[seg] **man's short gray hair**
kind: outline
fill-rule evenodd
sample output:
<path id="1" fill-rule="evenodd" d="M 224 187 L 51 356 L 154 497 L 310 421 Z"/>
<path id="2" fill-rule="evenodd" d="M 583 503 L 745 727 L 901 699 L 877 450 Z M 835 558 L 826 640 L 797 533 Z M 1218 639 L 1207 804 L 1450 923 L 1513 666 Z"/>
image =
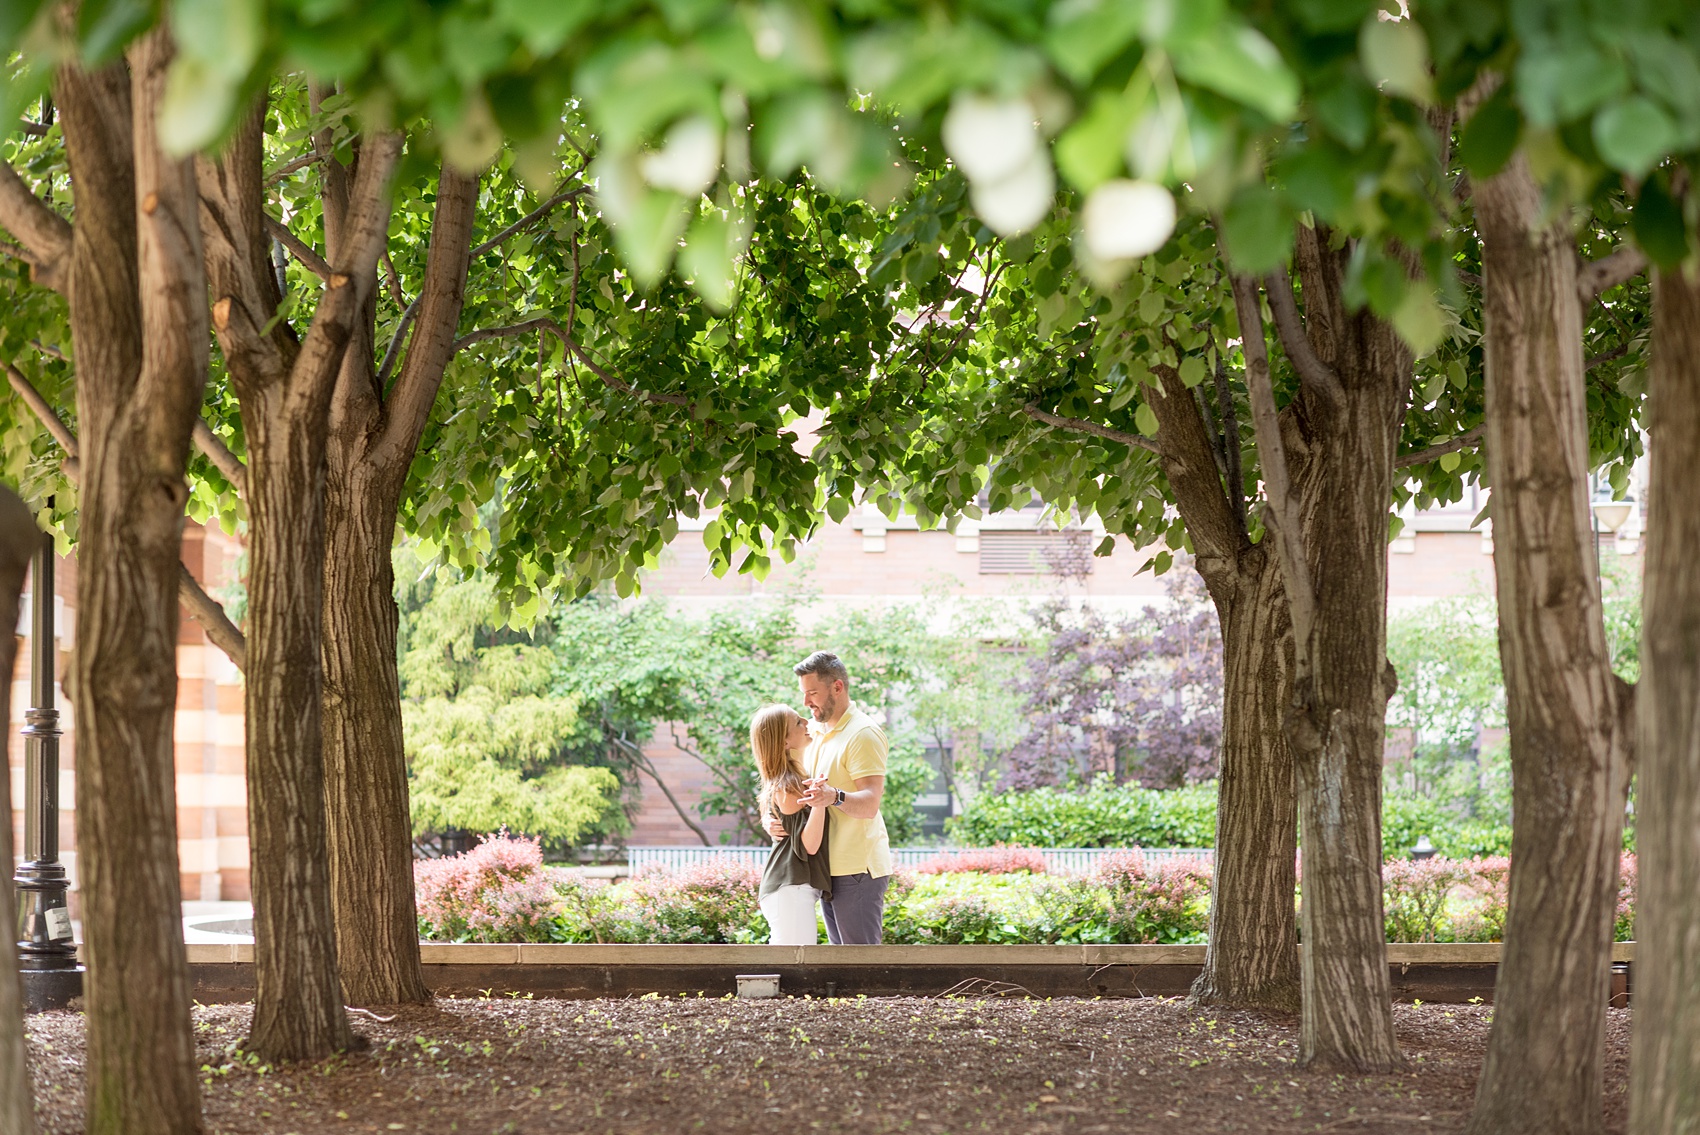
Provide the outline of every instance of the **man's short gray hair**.
<path id="1" fill-rule="evenodd" d="M 800 677 L 807 675 L 818 675 L 829 682 L 836 681 L 843 682 L 848 687 L 849 677 L 847 668 L 837 655 L 827 651 L 816 651 L 794 667 L 794 674 Z"/>

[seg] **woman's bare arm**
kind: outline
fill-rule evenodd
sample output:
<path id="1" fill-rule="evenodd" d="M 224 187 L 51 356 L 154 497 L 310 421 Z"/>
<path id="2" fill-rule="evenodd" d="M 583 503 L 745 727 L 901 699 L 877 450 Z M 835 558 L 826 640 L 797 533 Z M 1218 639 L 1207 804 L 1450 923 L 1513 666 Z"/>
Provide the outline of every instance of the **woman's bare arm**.
<path id="1" fill-rule="evenodd" d="M 812 855 L 819 851 L 824 838 L 827 808 L 823 807 L 813 807 L 801 834 L 803 847 L 808 854 Z"/>

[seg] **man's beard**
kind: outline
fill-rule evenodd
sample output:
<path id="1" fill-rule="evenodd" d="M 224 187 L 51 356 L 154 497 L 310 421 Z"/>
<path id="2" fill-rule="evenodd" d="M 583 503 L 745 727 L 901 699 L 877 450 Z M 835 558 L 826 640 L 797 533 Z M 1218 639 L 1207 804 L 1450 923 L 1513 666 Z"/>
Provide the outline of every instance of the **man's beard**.
<path id="1" fill-rule="evenodd" d="M 811 711 L 816 721 L 822 723 L 828 723 L 836 716 L 840 707 L 837 701 L 829 696 L 819 706 L 811 707 Z"/>

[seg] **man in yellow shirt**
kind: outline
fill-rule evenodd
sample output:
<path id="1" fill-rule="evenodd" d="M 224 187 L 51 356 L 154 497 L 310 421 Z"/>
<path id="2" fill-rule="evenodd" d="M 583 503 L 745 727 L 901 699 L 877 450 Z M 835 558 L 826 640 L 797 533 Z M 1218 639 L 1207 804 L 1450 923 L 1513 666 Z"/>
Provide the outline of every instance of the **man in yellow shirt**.
<path id="1" fill-rule="evenodd" d="M 807 708 L 812 712 L 811 741 L 802 760 L 810 778 L 803 802 L 807 806 L 825 805 L 834 809 L 828 824 L 828 861 L 832 882 L 832 896 L 822 907 L 831 944 L 877 944 L 881 943 L 885 890 L 893 867 L 889 841 L 880 809 L 887 765 L 888 743 L 881 726 L 849 700 L 847 668 L 835 654 L 818 651 L 794 667 Z"/>

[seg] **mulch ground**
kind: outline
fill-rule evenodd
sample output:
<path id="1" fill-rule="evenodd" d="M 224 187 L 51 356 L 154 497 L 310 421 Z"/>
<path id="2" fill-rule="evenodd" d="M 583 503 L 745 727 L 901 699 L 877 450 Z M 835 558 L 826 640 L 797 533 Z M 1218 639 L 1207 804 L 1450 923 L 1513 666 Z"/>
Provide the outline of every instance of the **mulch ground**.
<path id="1" fill-rule="evenodd" d="M 596 1001 L 452 1000 L 398 1012 L 392 1021 L 356 1019 L 369 1048 L 319 1064 L 273 1069 L 242 1061 L 230 1048 L 245 1033 L 251 1008 L 240 1004 L 194 1009 L 208 1133 L 426 1132 L 452 1133 L 843 1133 L 1448 1132 L 1460 1130 L 1469 1107 L 1491 1018 L 1491 1006 L 1399 1005 L 1394 1010 L 1408 1068 L 1397 1074 L 1353 1077 L 1297 1069 L 1297 1020 L 1288 1017 L 1191 1009 L 1179 1000 L 784 999 L 773 1001 L 651 997 Z M 81 1131 L 82 1017 L 64 1011 L 30 1018 L 32 1065 L 44 1129 L 56 1135 Z M 1625 1130 L 1630 1011 L 1612 1010 L 1609 1028 L 1608 1130 Z"/>

